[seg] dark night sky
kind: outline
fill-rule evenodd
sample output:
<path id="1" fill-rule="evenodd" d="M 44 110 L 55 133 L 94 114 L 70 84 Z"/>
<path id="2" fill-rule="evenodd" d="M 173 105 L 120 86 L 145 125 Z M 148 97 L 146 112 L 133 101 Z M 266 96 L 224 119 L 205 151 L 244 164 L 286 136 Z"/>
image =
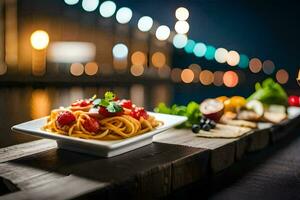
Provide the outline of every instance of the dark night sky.
<path id="1" fill-rule="evenodd" d="M 143 0 L 131 0 L 129 1 L 118 1 L 120 5 L 128 6 L 142 15 L 150 15 L 159 22 L 173 27 L 176 21 L 174 14 L 177 7 L 183 6 L 189 9 L 190 15 L 188 21 L 190 25 L 189 37 L 217 47 L 222 47 L 235 50 L 251 57 L 258 57 L 263 60 L 269 59 L 273 60 L 276 66 L 286 68 L 290 71 L 296 71 L 300 65 L 298 58 L 300 42 L 299 37 L 300 33 L 299 22 L 299 18 L 300 4 L 296 1 L 288 0 L 284 1 L 274 0 L 188 0 L 183 1 L 175 0 L 153 0 L 149 1 Z"/>

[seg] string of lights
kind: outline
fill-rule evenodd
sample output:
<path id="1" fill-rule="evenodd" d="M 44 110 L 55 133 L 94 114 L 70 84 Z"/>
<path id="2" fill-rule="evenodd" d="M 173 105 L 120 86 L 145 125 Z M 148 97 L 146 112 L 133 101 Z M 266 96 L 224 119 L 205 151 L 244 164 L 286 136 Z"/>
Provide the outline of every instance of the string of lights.
<path id="1" fill-rule="evenodd" d="M 175 48 L 182 49 L 189 54 L 193 54 L 199 58 L 205 57 L 204 58 L 210 61 L 214 60 L 221 64 L 226 64 L 232 67 L 237 66 L 242 69 L 248 69 L 253 73 L 258 73 L 262 71 L 269 76 L 275 72 L 275 64 L 270 60 L 266 60 L 262 62 L 259 58 L 249 58 L 246 54 L 241 54 L 234 50 L 228 50 L 222 47 L 218 48 L 202 42 L 197 42 L 187 37 L 190 27 L 188 21 L 187 21 L 190 15 L 188 9 L 180 6 L 175 12 L 175 16 L 178 21 L 175 24 L 174 28 L 175 32 L 170 30 L 170 28 L 166 25 L 161 25 L 157 26 L 155 31 L 151 31 L 154 27 L 154 20 L 149 16 L 143 16 L 139 18 L 137 25 L 138 29 L 143 32 L 150 32 L 155 34 L 155 36 L 159 41 L 171 41 Z M 105 1 L 100 4 L 99 0 L 81 0 L 82 8 L 88 12 L 93 12 L 99 7 L 99 12 L 102 17 L 107 18 L 111 17 L 115 15 L 117 22 L 121 24 L 128 24 L 132 18 L 133 14 L 131 9 L 127 7 L 122 7 L 118 9 L 116 4 L 112 1 Z M 171 75 L 180 72 L 177 68 L 170 69 L 170 67 L 166 66 L 165 57 L 161 52 L 157 52 L 152 55 L 151 61 L 159 70 L 158 74 L 164 74 L 164 78 L 169 73 L 173 82 L 179 82 L 175 75 Z M 127 65 L 128 48 L 124 43 L 118 43 L 113 47 L 112 52 L 116 63 L 123 63 L 122 66 Z M 226 71 L 228 72 L 217 73 L 218 77 L 222 75 L 224 85 L 228 87 L 235 87 L 238 83 L 238 74 L 233 71 Z M 133 76 L 141 76 L 144 72 L 143 64 L 134 62 L 138 60 L 133 52 L 131 59 L 133 64 L 130 70 Z M 208 77 L 214 77 L 214 73 L 208 70 L 203 70 L 200 74 L 198 80 L 204 85 L 209 85 L 214 82 L 214 79 Z M 195 75 L 193 70 L 187 68 L 182 70 L 181 71 L 180 80 L 185 83 L 197 82 L 194 80 Z M 289 76 L 288 72 L 284 69 L 279 69 L 276 73 L 276 78 L 279 83 L 284 84 L 288 82 Z M 64 0 L 67 5 L 74 5 L 79 3 L 79 0 Z M 140 56 L 142 54 L 145 56 L 144 52 L 140 52 Z M 216 86 L 219 86 L 223 84 L 217 83 Z"/>

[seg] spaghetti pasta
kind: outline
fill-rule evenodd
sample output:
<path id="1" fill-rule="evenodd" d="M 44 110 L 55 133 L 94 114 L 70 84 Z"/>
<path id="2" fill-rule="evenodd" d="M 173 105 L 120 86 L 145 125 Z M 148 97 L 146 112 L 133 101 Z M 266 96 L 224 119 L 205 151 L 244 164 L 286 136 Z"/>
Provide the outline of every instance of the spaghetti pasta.
<path id="1" fill-rule="evenodd" d="M 163 122 L 157 120 L 152 116 L 148 115 L 141 116 L 137 118 L 132 115 L 132 110 L 124 107 L 122 110 L 122 112 L 111 116 L 105 117 L 101 114 L 95 117 L 95 112 L 94 114 L 88 111 L 93 107 L 89 105 L 84 105 L 83 108 L 75 104 L 76 108 L 72 107 L 56 109 L 52 110 L 48 118 L 47 123 L 43 128 L 43 130 L 53 133 L 58 134 L 86 139 L 105 140 L 112 140 L 125 139 L 148 132 L 152 130 L 156 127 L 162 124 Z M 62 122 L 67 124 L 62 124 Z"/>

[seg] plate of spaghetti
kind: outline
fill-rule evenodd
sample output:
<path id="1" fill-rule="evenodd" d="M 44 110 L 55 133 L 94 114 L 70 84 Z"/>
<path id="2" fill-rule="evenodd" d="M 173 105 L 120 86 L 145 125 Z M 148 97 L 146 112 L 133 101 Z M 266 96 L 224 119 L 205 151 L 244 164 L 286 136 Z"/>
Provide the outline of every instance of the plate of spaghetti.
<path id="1" fill-rule="evenodd" d="M 97 98 L 96 95 L 88 99 L 81 99 L 77 100 L 67 107 L 62 107 L 52 110 L 49 116 L 13 126 L 12 130 L 18 132 L 56 140 L 59 148 L 60 148 L 107 157 L 112 157 L 135 149 L 151 143 L 154 135 L 180 124 L 188 119 L 185 117 L 155 113 L 146 111 L 143 107 L 139 107 L 127 99 L 120 99 L 112 92 L 106 92 L 102 98 Z"/>

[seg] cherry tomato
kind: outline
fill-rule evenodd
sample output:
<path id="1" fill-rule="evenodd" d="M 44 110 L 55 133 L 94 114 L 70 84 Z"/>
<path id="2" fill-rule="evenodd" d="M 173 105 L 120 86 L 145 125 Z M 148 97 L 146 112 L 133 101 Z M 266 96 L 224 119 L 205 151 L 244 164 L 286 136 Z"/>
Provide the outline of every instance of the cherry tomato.
<path id="1" fill-rule="evenodd" d="M 123 108 L 132 109 L 132 104 L 131 100 L 128 100 L 124 99 L 120 101 L 120 104 Z"/>
<path id="2" fill-rule="evenodd" d="M 83 125 L 84 129 L 90 132 L 98 133 L 96 132 L 98 132 L 100 128 L 100 124 L 99 123 L 95 118 L 91 117 L 90 118 L 85 120 L 82 125 Z"/>
<path id="3" fill-rule="evenodd" d="M 134 118 L 139 120 L 142 116 L 144 119 L 148 119 L 149 116 L 143 107 L 136 107 L 132 109 L 130 113 L 130 115 Z"/>
<path id="4" fill-rule="evenodd" d="M 107 107 L 101 106 L 100 106 L 99 110 L 99 114 L 103 116 L 104 117 L 110 117 L 110 114 L 106 108 Z"/>
<path id="5" fill-rule="evenodd" d="M 58 116 L 56 120 L 57 124 L 60 127 L 64 127 L 62 126 L 73 124 L 71 123 L 75 122 L 76 118 L 70 111 L 64 111 L 62 112 L 61 112 Z"/>
<path id="6" fill-rule="evenodd" d="M 100 105 L 99 111 L 98 111 L 100 115 L 103 115 L 101 116 L 106 117 L 119 116 L 123 114 L 123 111 L 118 112 L 114 113 L 109 112 L 106 108 L 107 107 L 101 106 Z"/>
<path id="7" fill-rule="evenodd" d="M 84 100 L 80 99 L 82 100 L 78 100 L 71 104 L 71 106 L 76 106 L 85 107 L 90 105 L 93 103 L 91 101 L 87 99 Z"/>
<path id="8" fill-rule="evenodd" d="M 290 106 L 295 106 L 299 107 L 300 105 L 300 100 L 298 96 L 291 96 L 288 98 L 288 102 Z"/>

